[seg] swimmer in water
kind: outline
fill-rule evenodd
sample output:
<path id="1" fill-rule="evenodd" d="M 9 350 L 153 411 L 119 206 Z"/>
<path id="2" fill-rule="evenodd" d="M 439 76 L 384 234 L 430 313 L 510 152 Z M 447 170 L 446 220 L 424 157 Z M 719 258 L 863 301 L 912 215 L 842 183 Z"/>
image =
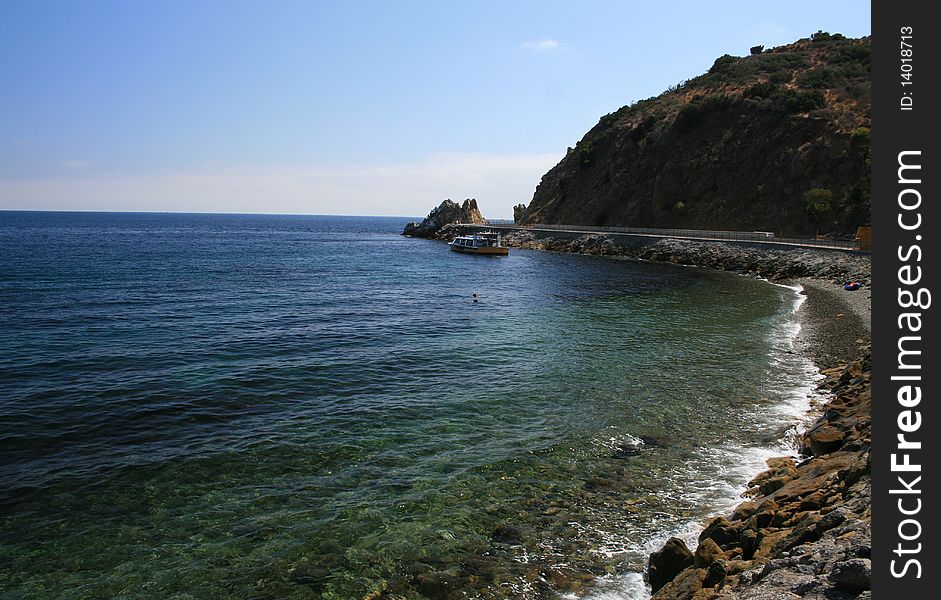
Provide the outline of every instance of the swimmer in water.
<path id="1" fill-rule="evenodd" d="M 472 295 L 473 299 L 473 303 L 478 303 L 478 295 L 475 291 Z"/>

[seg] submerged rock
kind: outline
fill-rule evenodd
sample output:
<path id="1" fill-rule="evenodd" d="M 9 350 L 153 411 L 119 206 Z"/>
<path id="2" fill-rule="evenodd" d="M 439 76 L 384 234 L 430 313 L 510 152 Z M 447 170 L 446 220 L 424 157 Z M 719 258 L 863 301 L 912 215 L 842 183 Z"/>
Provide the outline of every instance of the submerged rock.
<path id="1" fill-rule="evenodd" d="M 659 436 L 651 435 L 642 435 L 638 437 L 643 443 L 644 445 L 655 448 L 666 448 L 670 446 L 670 442 L 667 438 Z"/>
<path id="2" fill-rule="evenodd" d="M 615 447 L 612 452 L 612 457 L 618 459 L 624 459 L 636 456 L 641 454 L 641 447 L 627 443 L 622 443 Z"/>
<path id="3" fill-rule="evenodd" d="M 505 544 L 514 545 L 522 544 L 527 535 L 527 531 L 524 527 L 507 524 L 499 526 L 495 529 L 491 537 L 492 541 Z"/>
<path id="4" fill-rule="evenodd" d="M 330 570 L 320 567 L 313 566 L 296 569 L 291 575 L 290 579 L 292 583 L 307 586 L 315 591 L 322 590 L 331 575 Z"/>
<path id="5" fill-rule="evenodd" d="M 421 594 L 429 598 L 436 600 L 444 600 L 450 597 L 461 589 L 463 582 L 457 574 L 447 571 L 430 571 L 419 575 L 415 580 L 414 585 Z"/>

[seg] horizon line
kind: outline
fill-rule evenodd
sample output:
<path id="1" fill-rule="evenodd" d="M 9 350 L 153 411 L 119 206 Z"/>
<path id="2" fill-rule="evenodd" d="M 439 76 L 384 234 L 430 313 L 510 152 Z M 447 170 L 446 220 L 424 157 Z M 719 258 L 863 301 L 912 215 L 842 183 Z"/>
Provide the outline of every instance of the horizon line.
<path id="1" fill-rule="evenodd" d="M 316 213 L 289 213 L 267 212 L 224 212 L 190 211 L 132 210 L 107 210 L 85 209 L 14 209 L 0 208 L 0 213 L 71 213 L 94 214 L 164 214 L 187 215 L 217 215 L 250 216 L 310 216 L 333 217 L 359 217 L 382 218 L 415 218 L 415 216 L 401 215 L 376 215 L 354 214 Z"/>

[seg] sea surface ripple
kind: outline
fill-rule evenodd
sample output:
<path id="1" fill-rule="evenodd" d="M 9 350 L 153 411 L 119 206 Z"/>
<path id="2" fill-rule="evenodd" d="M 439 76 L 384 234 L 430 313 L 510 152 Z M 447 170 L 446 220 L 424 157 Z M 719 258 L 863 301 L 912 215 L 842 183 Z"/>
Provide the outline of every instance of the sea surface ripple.
<path id="1" fill-rule="evenodd" d="M 638 574 L 650 545 L 733 500 L 744 482 L 778 446 L 806 398 L 813 370 L 791 350 L 796 292 L 735 275 L 632 261 L 517 250 L 500 259 L 451 254 L 443 243 L 398 236 L 407 219 L 291 216 L 0 212 L 0 596 L 7 598 L 352 598 L 380 592 L 414 597 L 446 584 L 478 597 L 551 597 L 568 593 L 643 594 Z"/>

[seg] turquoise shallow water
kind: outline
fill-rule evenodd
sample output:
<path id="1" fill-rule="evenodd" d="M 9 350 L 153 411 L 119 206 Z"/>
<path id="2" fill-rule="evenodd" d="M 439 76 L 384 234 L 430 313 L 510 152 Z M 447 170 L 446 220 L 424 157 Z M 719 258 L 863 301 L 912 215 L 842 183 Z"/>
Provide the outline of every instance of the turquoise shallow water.
<path id="1" fill-rule="evenodd" d="M 807 392 L 810 365 L 790 351 L 795 291 L 736 276 L 666 265 L 516 250 L 499 259 L 451 254 L 443 243 L 399 237 L 406 219 L 283 216 L 26 213 L 0 214 L 0 598 L 360 598 L 375 592 L 388 597 L 554 597 L 568 593 L 643 597 L 638 574 L 650 545 L 724 505 L 778 444 Z"/>

